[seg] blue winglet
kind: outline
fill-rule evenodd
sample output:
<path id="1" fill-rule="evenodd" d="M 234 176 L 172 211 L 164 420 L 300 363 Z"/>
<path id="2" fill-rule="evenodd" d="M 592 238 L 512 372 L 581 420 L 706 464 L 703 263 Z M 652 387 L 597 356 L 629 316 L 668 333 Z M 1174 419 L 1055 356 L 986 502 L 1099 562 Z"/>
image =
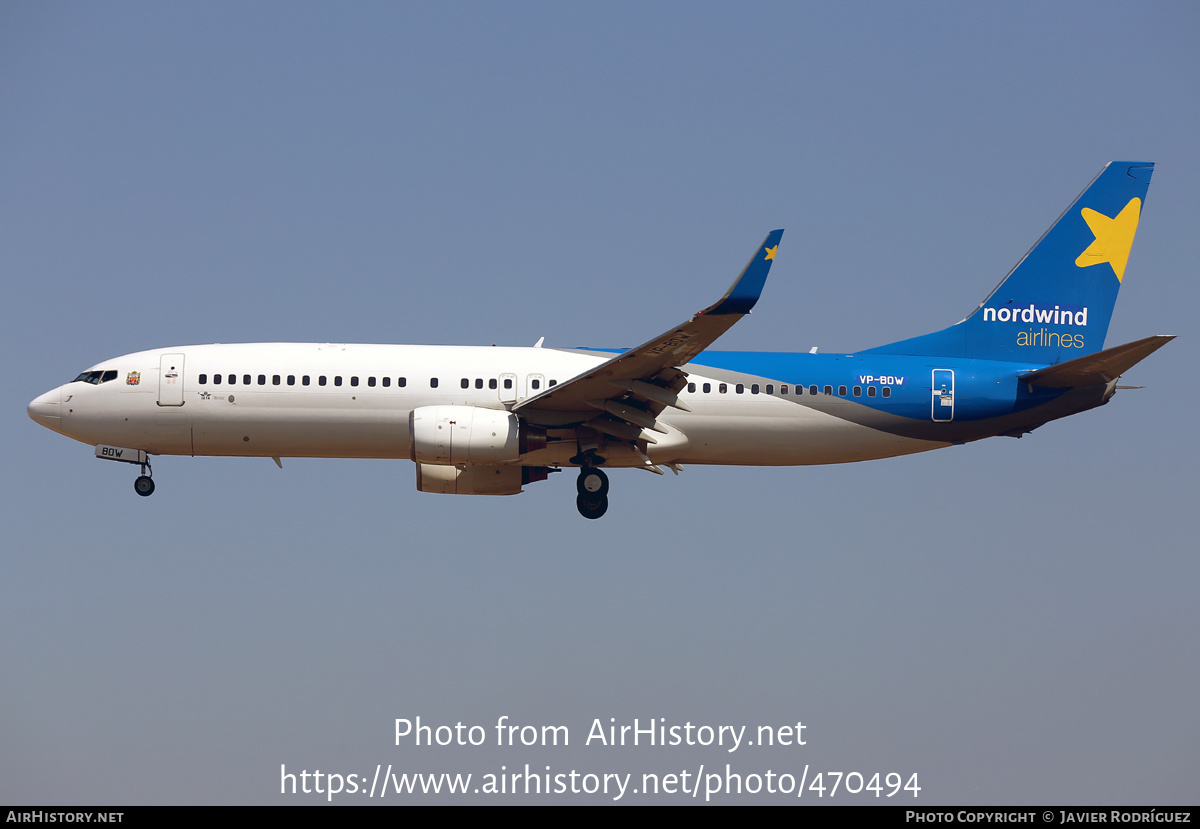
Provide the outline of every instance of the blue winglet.
<path id="1" fill-rule="evenodd" d="M 759 300 L 783 233 L 781 228 L 769 233 L 741 274 L 721 300 L 701 313 L 707 315 L 747 314 Z"/>

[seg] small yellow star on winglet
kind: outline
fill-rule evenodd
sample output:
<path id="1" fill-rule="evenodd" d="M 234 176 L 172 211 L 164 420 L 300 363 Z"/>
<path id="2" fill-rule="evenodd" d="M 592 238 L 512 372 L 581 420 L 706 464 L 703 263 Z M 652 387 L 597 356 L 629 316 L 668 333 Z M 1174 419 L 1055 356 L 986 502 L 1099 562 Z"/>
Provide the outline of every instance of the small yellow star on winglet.
<path id="1" fill-rule="evenodd" d="M 1083 208 L 1081 214 L 1096 239 L 1075 259 L 1075 264 L 1082 268 L 1106 262 L 1110 264 L 1119 281 L 1123 281 L 1123 275 L 1139 221 L 1141 201 L 1135 196 L 1113 219 L 1089 208 Z"/>
<path id="2" fill-rule="evenodd" d="M 766 255 L 764 261 L 769 260 L 774 260 L 776 252 L 778 248 L 778 244 L 775 247 L 765 248 Z"/>

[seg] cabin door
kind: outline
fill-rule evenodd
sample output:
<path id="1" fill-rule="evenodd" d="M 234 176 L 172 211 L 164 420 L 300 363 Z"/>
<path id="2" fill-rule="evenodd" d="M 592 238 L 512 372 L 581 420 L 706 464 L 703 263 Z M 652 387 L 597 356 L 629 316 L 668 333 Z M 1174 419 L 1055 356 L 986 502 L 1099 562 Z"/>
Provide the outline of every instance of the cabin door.
<path id="1" fill-rule="evenodd" d="M 160 366 L 158 396 L 158 405 L 175 407 L 184 405 L 184 387 L 183 380 L 185 355 L 181 353 L 160 355 Z"/>
<path id="2" fill-rule="evenodd" d="M 936 369 L 932 373 L 932 420 L 936 422 L 948 422 L 953 420 L 954 410 L 954 370 Z"/>

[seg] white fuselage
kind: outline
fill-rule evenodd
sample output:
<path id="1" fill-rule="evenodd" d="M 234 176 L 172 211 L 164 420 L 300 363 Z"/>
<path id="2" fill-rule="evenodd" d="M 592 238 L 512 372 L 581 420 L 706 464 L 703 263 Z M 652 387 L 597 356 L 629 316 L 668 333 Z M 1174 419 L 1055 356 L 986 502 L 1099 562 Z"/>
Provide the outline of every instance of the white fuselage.
<path id="1" fill-rule="evenodd" d="M 151 454 L 278 457 L 411 458 L 409 415 L 422 406 L 462 405 L 503 410 L 540 391 L 591 369 L 613 356 L 607 353 L 539 348 L 341 344 L 266 343 L 187 346 L 139 352 L 96 364 L 94 373 L 116 372 L 115 378 L 94 384 L 76 380 L 43 395 L 30 404 L 30 413 L 38 422 L 84 443 L 135 447 Z M 773 395 L 718 393 L 719 380 L 690 365 L 687 370 L 698 391 L 680 393 L 692 411 L 668 410 L 658 420 L 670 430 L 645 448 L 652 463 L 775 465 L 837 463 L 906 454 L 946 445 L 888 434 Z M 523 465 L 569 465 L 576 443 L 563 439 L 522 457 Z M 609 466 L 643 466 L 647 460 L 633 450 L 613 453 Z M 707 394 L 699 391 L 707 380 L 715 389 Z"/>

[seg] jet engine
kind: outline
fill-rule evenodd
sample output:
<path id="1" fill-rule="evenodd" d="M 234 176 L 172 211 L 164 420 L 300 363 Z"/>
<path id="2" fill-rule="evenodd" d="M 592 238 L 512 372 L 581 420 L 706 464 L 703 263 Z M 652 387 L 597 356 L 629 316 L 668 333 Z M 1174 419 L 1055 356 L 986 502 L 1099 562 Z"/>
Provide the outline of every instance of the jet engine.
<path id="1" fill-rule="evenodd" d="M 410 416 L 410 434 L 412 442 L 412 460 L 426 464 L 489 464 L 508 463 L 519 460 L 522 454 L 546 448 L 546 430 L 523 422 L 515 415 L 507 411 L 469 406 L 429 406 L 415 409 Z"/>

